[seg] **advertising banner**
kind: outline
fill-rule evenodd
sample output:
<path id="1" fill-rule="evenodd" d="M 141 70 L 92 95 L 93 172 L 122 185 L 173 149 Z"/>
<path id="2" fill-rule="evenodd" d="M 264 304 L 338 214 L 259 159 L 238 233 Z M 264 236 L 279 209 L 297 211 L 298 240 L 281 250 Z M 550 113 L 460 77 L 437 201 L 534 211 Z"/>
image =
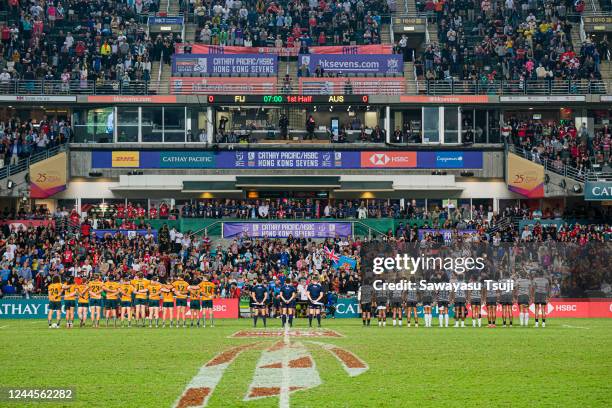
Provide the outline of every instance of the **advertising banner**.
<path id="1" fill-rule="evenodd" d="M 307 77 L 308 78 L 301 77 L 299 80 L 299 93 L 303 95 L 327 95 L 350 94 L 361 94 L 368 95 L 372 94 L 379 95 L 401 95 L 405 89 L 405 78 L 398 78 L 341 78 L 325 77 L 321 78 Z"/>
<path id="2" fill-rule="evenodd" d="M 150 16 L 149 18 L 148 16 L 148 21 L 149 25 L 183 25 L 184 20 L 183 17 L 176 16 L 170 17 L 156 17 Z"/>
<path id="3" fill-rule="evenodd" d="M 543 166 L 512 153 L 508 153 L 507 162 L 507 182 L 509 190 L 517 193 L 529 198 L 540 198 L 544 197 L 544 170 Z"/>
<path id="4" fill-rule="evenodd" d="M 335 318 L 355 318 L 360 317 L 360 312 L 358 303 L 357 298 L 353 297 L 351 298 L 339 298 L 336 305 L 336 309 Z"/>
<path id="5" fill-rule="evenodd" d="M 256 81 L 248 77 L 226 77 L 222 78 L 216 77 L 171 77 L 171 94 L 222 94 L 226 95 L 259 94 L 276 94 L 277 86 L 277 82 L 275 77 L 268 78 L 264 77 L 260 78 Z"/>
<path id="6" fill-rule="evenodd" d="M 418 229 L 418 239 L 421 241 L 426 234 L 433 234 L 442 233 L 445 242 L 451 242 L 453 234 L 456 235 L 473 234 L 477 232 L 476 230 L 466 229 L 462 230 L 440 229 Z"/>
<path id="7" fill-rule="evenodd" d="M 594 201 L 603 201 L 612 200 L 612 181 L 587 181 L 585 184 L 585 200 Z"/>
<path id="8" fill-rule="evenodd" d="M 280 48 L 274 47 L 254 47 L 232 46 L 215 46 L 200 44 L 190 44 L 192 54 L 215 54 L 219 55 L 230 54 L 276 54 L 280 56 L 297 56 L 299 52 L 299 47 L 288 48 L 284 47 Z M 385 45 L 377 44 L 375 45 L 337 46 L 317 46 L 308 48 L 311 54 L 392 54 L 394 48 L 390 45 Z M 180 43 L 176 45 L 176 54 L 183 54 L 185 44 Z"/>
<path id="9" fill-rule="evenodd" d="M 222 232 L 223 238 L 230 238 L 239 237 L 246 233 L 249 237 L 258 238 L 268 237 L 271 238 L 286 238 L 290 236 L 296 237 L 313 238 L 333 238 L 337 236 L 344 237 L 351 235 L 351 222 L 306 222 L 224 222 L 222 225 L 223 230 Z"/>
<path id="10" fill-rule="evenodd" d="M 362 55 L 342 54 L 300 54 L 298 58 L 298 66 L 307 65 L 311 73 L 314 74 L 316 67 L 320 65 L 326 73 L 331 73 L 377 74 L 397 74 L 403 72 L 403 60 L 401 55 L 395 54 L 366 54 Z"/>
<path id="11" fill-rule="evenodd" d="M 67 155 L 65 151 L 39 162 L 35 163 L 30 166 L 30 198 L 47 198 L 57 193 L 66 189 L 67 177 Z"/>
<path id="12" fill-rule="evenodd" d="M 293 151 L 254 151 L 248 150 L 211 152 L 211 151 L 92 151 L 92 167 L 97 169 L 108 168 L 125 168 L 158 169 L 162 168 L 185 169 L 203 168 L 236 169 L 244 168 L 253 169 L 319 169 L 349 169 L 362 168 L 366 169 L 403 168 L 442 169 L 481 169 L 483 165 L 483 153 L 479 151 L 357 151 L 311 151 L 307 150 Z"/>
<path id="13" fill-rule="evenodd" d="M 220 168 L 255 168 L 262 169 L 285 168 L 305 169 L 328 168 L 359 168 L 358 156 L 358 152 L 322 151 L 236 151 L 234 152 L 221 152 L 218 157 L 218 164 Z"/>
<path id="14" fill-rule="evenodd" d="M 45 297 L 32 299 L 14 298 L 8 298 L 0 299 L 0 319 L 46 319 L 49 311 L 49 300 Z M 239 308 L 238 303 L 238 299 L 228 298 L 215 298 L 213 302 L 214 317 L 224 319 L 234 319 L 238 318 Z M 62 308 L 62 314 L 66 314 L 63 306 Z"/>
<path id="15" fill-rule="evenodd" d="M 277 75 L 278 61 L 277 55 L 269 54 L 252 54 L 218 55 L 214 56 L 206 54 L 179 54 L 172 57 L 172 73 L 192 73 L 209 75 L 213 74 L 232 75 L 244 74 L 249 75 Z"/>
<path id="16" fill-rule="evenodd" d="M 101 239 L 107 234 L 115 235 L 119 233 L 130 238 L 131 239 L 137 236 L 144 236 L 149 232 L 146 230 L 136 230 L 114 229 L 93 229 L 91 233 L 94 233 L 98 239 Z M 153 236 L 155 241 L 157 241 L 158 231 L 152 228 L 151 233 Z"/>

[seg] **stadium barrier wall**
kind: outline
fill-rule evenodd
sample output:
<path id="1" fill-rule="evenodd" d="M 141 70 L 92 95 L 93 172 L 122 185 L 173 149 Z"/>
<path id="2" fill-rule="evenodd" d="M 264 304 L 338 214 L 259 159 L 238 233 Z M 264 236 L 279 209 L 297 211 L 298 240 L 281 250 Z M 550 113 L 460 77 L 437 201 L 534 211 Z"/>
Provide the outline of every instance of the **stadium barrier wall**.
<path id="1" fill-rule="evenodd" d="M 0 299 L 0 319 L 40 319 L 47 318 L 49 310 L 49 302 L 47 297 L 39 297 L 28 299 L 8 298 Z M 218 298 L 213 300 L 214 317 L 220 319 L 237 319 L 239 312 L 238 299 Z M 62 306 L 62 314 L 65 314 L 64 306 Z"/>

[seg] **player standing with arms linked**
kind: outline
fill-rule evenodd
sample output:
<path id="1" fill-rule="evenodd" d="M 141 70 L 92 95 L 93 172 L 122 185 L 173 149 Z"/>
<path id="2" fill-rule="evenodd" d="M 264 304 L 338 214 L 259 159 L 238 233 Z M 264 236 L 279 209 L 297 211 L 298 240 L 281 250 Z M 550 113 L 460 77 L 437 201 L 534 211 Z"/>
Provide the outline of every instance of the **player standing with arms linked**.
<path id="1" fill-rule="evenodd" d="M 317 315 L 316 316 L 318 327 L 321 327 L 321 310 L 323 306 L 322 300 L 324 296 L 322 287 L 319 282 L 318 276 L 314 275 L 311 282 L 307 287 L 307 296 L 309 303 L 309 327 L 312 327 L 312 323 L 313 315 Z"/>
<path id="2" fill-rule="evenodd" d="M 531 299 L 532 293 L 532 282 L 526 275 L 522 275 L 517 281 L 516 285 L 517 297 L 517 302 L 519 306 L 519 320 L 521 326 L 528 326 L 529 314 L 529 307 Z"/>
<path id="3" fill-rule="evenodd" d="M 393 316 L 393 326 L 396 326 L 397 322 L 396 317 L 399 321 L 399 326 L 402 326 L 402 309 L 403 297 L 404 293 L 403 290 L 396 290 L 391 291 L 391 304 Z"/>
<path id="4" fill-rule="evenodd" d="M 465 327 L 466 307 L 466 301 L 467 297 L 466 290 L 460 286 L 463 284 L 463 279 L 459 280 L 460 285 L 457 289 L 452 295 L 454 307 L 455 319 L 455 323 L 454 327 L 459 327 L 459 323 L 461 327 Z"/>
<path id="5" fill-rule="evenodd" d="M 415 326 L 417 329 L 419 325 L 418 316 L 417 306 L 418 300 L 418 293 L 415 287 L 407 290 L 405 294 L 406 299 L 405 304 L 407 319 L 407 327 L 411 326 L 412 315 L 414 315 L 415 322 Z M 411 279 L 411 283 L 415 283 L 413 279 Z"/>
<path id="6" fill-rule="evenodd" d="M 280 295 L 282 327 L 286 327 L 286 325 L 292 328 L 293 319 L 295 312 L 295 301 L 297 294 L 295 287 L 293 285 L 290 277 L 287 277 L 285 281 L 280 290 Z"/>
<path id="7" fill-rule="evenodd" d="M 209 281 L 208 277 L 204 276 L 203 280 L 200 283 L 200 291 L 202 307 L 203 327 L 206 327 L 206 316 L 208 312 L 211 327 L 214 327 L 214 317 L 213 300 L 215 296 L 216 292 L 216 287 L 214 283 Z"/>
<path id="8" fill-rule="evenodd" d="M 54 310 L 56 313 L 56 317 L 57 321 L 56 328 L 60 328 L 61 318 L 61 304 L 62 294 L 63 290 L 60 278 L 58 275 L 52 277 L 52 283 L 49 285 L 48 290 L 49 303 L 48 322 L 49 328 L 54 327 L 51 322 Z"/>
<path id="9" fill-rule="evenodd" d="M 386 327 L 386 316 L 388 300 L 389 295 L 388 290 L 382 289 L 380 290 L 376 290 L 375 294 L 375 298 L 376 308 L 378 316 L 378 323 L 379 327 Z"/>
<path id="10" fill-rule="evenodd" d="M 358 300 L 360 304 L 361 309 L 363 326 L 370 326 L 372 305 L 374 292 L 374 289 L 372 285 L 368 283 L 364 283 L 360 288 L 358 294 Z"/>
<path id="11" fill-rule="evenodd" d="M 432 327 L 432 319 L 433 321 L 432 311 L 433 295 L 430 289 L 427 288 L 423 290 L 422 295 L 423 310 L 424 312 L 425 327 Z"/>
<path id="12" fill-rule="evenodd" d="M 266 303 L 268 299 L 268 291 L 267 286 L 263 285 L 263 281 L 261 277 L 259 277 L 256 284 L 251 289 L 251 297 L 253 302 L 254 320 L 254 327 L 257 327 L 257 321 L 259 316 L 261 315 L 264 327 L 265 329 L 266 325 Z"/>
<path id="13" fill-rule="evenodd" d="M 539 327 L 538 317 L 540 317 L 542 321 L 542 327 L 546 327 L 546 308 L 550 295 L 550 288 L 551 286 L 549 280 L 545 278 L 543 272 L 539 272 L 541 273 L 533 280 L 533 286 L 535 309 L 535 327 Z"/>
<path id="14" fill-rule="evenodd" d="M 473 289 L 468 293 L 472 316 L 472 326 L 476 328 L 476 320 L 478 323 L 478 327 L 481 327 L 481 313 L 482 303 L 483 291 L 482 287 L 477 289 Z M 470 280 L 471 283 L 475 285 L 475 284 L 479 283 L 477 278 L 474 275 Z"/>

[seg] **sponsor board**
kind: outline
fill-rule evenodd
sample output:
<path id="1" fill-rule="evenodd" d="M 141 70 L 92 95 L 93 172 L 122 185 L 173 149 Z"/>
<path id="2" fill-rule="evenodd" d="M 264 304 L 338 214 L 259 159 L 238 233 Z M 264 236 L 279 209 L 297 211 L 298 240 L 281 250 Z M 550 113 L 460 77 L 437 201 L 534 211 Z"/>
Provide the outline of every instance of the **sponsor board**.
<path id="1" fill-rule="evenodd" d="M 512 96 L 500 96 L 500 102 L 561 102 L 584 102 L 587 98 L 583 95 L 565 95 L 535 96 L 531 95 L 519 96 L 514 95 Z"/>
<path id="2" fill-rule="evenodd" d="M 153 169 L 167 168 L 182 169 L 205 168 L 230 169 L 321 169 L 350 169 L 363 168 L 367 169 L 402 168 L 441 169 L 481 169 L 483 165 L 483 151 L 477 151 L 311 151 L 258 151 L 244 150 L 215 152 L 209 151 L 145 151 L 92 151 L 92 167 L 97 169 L 110 168 L 130 168 Z"/>
<path id="3" fill-rule="evenodd" d="M 190 45 L 192 54 L 276 54 L 280 56 L 297 56 L 299 52 L 299 47 L 288 48 L 284 47 L 253 47 L 231 46 L 215 46 L 199 44 L 190 44 L 176 43 L 176 54 L 183 54 L 185 45 Z M 377 45 L 336 46 L 319 46 L 309 47 L 310 54 L 393 54 L 393 47 L 389 45 L 375 44 Z"/>
<path id="4" fill-rule="evenodd" d="M 67 152 L 61 152 L 61 153 L 31 165 L 29 170 L 30 178 L 30 198 L 47 198 L 66 189 L 67 179 Z"/>
<path id="5" fill-rule="evenodd" d="M 401 55 L 395 54 L 365 54 L 361 55 L 343 54 L 301 54 L 298 58 L 298 66 L 306 65 L 313 74 L 319 65 L 326 73 L 352 73 L 357 74 L 361 73 L 376 74 L 398 74 L 403 72 L 403 60 Z"/>
<path id="6" fill-rule="evenodd" d="M 410 95 L 412 96 L 400 96 L 400 102 L 409 103 L 415 103 L 456 104 L 484 104 L 489 103 L 489 97 L 485 95 L 477 95 L 473 96 L 467 95 L 456 95 L 434 96 Z"/>
<path id="7" fill-rule="evenodd" d="M 210 75 L 213 74 L 230 75 L 276 75 L 278 70 L 278 60 L 277 55 L 271 54 L 235 54 L 221 55 L 199 54 L 177 54 L 172 56 L 172 73 L 190 73 Z"/>
<path id="8" fill-rule="evenodd" d="M 506 173 L 508 189 L 529 198 L 540 198 L 544 197 L 544 168 L 540 165 L 512 153 L 508 153 L 507 160 L 507 169 Z"/>
<path id="9" fill-rule="evenodd" d="M 173 104 L 178 102 L 176 96 L 140 96 L 118 95 L 93 95 L 86 97 L 85 102 L 92 103 L 125 103 L 129 104 L 133 103 L 156 104 Z"/>
<path id="10" fill-rule="evenodd" d="M 612 200 L 612 182 L 608 181 L 587 181 L 585 184 L 585 200 L 594 201 L 603 201 Z"/>
<path id="11" fill-rule="evenodd" d="M 76 96 L 57 96 L 35 95 L 0 95 L 0 101 L 3 102 L 76 102 L 77 100 Z"/>
<path id="12" fill-rule="evenodd" d="M 49 300 L 45 297 L 31 299 L 22 299 L 24 298 L 14 299 L 8 298 L 0 299 L 0 318 L 23 319 L 46 319 L 49 311 Z M 239 310 L 238 305 L 238 299 L 220 298 L 215 298 L 213 302 L 214 317 L 218 319 L 237 319 Z M 189 306 L 186 309 L 188 315 L 190 316 Z M 62 305 L 62 314 L 65 314 L 65 309 Z"/>
<path id="13" fill-rule="evenodd" d="M 229 238 L 240 237 L 244 235 L 254 238 L 286 238 L 290 236 L 296 237 L 313 238 L 333 238 L 337 236 L 344 237 L 352 235 L 351 222 L 224 222 L 222 225 L 222 234 L 223 238 Z"/>
<path id="14" fill-rule="evenodd" d="M 168 17 L 156 17 L 150 16 L 149 18 L 148 16 L 148 21 L 149 25 L 183 25 L 184 20 L 183 17 L 178 16 Z"/>
<path id="15" fill-rule="evenodd" d="M 143 236 L 147 235 L 150 231 L 144 229 L 138 230 L 114 229 L 93 229 L 91 233 L 95 234 L 98 239 L 102 239 L 106 234 L 110 234 L 114 237 L 118 233 L 131 239 L 135 238 L 137 236 Z M 157 241 L 158 232 L 154 228 L 150 232 L 153 237 L 154 241 Z"/>
<path id="16" fill-rule="evenodd" d="M 55 220 L 1 220 L 0 225 L 8 225 L 10 230 L 26 230 L 30 228 L 35 228 L 41 226 L 55 226 Z"/>

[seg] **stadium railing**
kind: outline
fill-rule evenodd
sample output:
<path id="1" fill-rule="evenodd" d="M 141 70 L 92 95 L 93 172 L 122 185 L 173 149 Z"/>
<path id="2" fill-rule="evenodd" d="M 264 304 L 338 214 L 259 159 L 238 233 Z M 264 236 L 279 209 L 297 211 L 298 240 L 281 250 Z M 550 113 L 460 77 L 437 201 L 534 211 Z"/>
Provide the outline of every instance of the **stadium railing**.
<path id="1" fill-rule="evenodd" d="M 53 156 L 63 151 L 66 151 L 66 144 L 62 144 L 31 155 L 25 158 L 21 158 L 17 164 L 7 165 L 1 168 L 0 169 L 0 180 L 16 174 L 24 171 L 28 169 L 30 165 L 41 161 Z"/>
<path id="2" fill-rule="evenodd" d="M 556 165 L 553 160 L 538 157 L 529 151 L 520 147 L 513 145 L 509 145 L 508 148 L 509 151 L 535 163 L 540 164 L 544 167 L 545 170 L 555 173 L 581 183 L 584 183 L 586 178 L 586 173 L 578 170 L 574 167 L 567 165 Z"/>
<path id="3" fill-rule="evenodd" d="M 351 77 L 346 80 L 359 82 L 357 85 L 353 84 L 350 91 L 344 90 L 339 93 L 350 94 L 389 95 L 406 95 L 410 89 L 417 89 L 417 95 L 488 95 L 492 96 L 503 95 L 571 95 L 606 94 L 606 89 L 612 89 L 612 80 L 601 81 L 575 80 L 550 81 L 544 80 L 518 81 L 477 81 L 443 80 L 430 81 L 426 80 L 405 80 L 399 76 L 396 81 L 389 83 L 386 79 L 391 77 L 373 77 L 369 78 Z M 203 84 L 182 83 L 180 78 L 169 81 L 137 81 L 123 82 L 118 80 L 101 82 L 76 80 L 66 82 L 55 80 L 12 80 L 0 82 L 0 94 L 7 95 L 180 95 L 205 94 L 226 94 L 233 92 L 240 94 L 268 94 L 275 92 L 279 94 L 296 92 L 285 92 L 282 87 L 274 91 L 268 85 L 256 83 L 256 77 L 253 84 L 206 85 L 206 78 L 201 78 Z M 327 91 L 322 91 L 320 84 L 311 88 L 306 85 L 302 88 L 301 94 L 326 95 L 331 93 Z M 323 76 L 321 83 L 326 80 Z"/>

